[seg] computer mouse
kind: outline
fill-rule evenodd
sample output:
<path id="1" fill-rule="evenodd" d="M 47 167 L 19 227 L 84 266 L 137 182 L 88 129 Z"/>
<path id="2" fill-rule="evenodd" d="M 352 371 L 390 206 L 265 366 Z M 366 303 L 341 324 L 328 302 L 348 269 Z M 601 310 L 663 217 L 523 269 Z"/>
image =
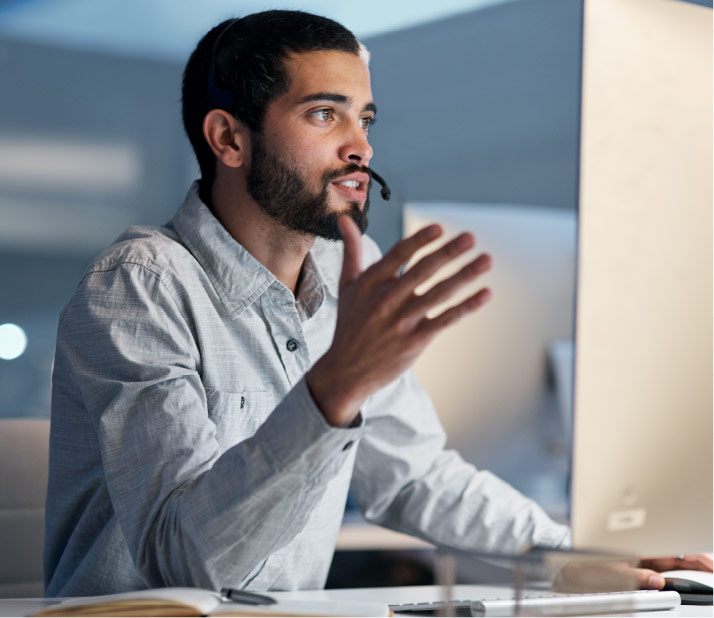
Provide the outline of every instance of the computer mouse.
<path id="1" fill-rule="evenodd" d="M 681 593 L 700 594 L 707 594 L 712 595 L 714 580 L 714 574 L 711 572 L 692 570 L 674 570 L 660 573 L 665 579 L 665 590 L 673 590 Z"/>

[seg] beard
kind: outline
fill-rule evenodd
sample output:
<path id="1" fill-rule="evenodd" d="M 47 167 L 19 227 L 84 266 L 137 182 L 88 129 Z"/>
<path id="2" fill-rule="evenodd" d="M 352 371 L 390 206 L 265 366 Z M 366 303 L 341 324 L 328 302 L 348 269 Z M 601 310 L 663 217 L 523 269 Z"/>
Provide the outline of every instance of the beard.
<path id="1" fill-rule="evenodd" d="M 247 177 L 247 191 L 262 210 L 290 230 L 331 240 L 341 240 L 342 236 L 338 224 L 339 217 L 343 214 L 348 214 L 355 222 L 362 233 L 366 231 L 368 223 L 369 195 L 371 180 L 367 189 L 367 197 L 362 209 L 359 202 L 349 202 L 348 210 L 330 211 L 328 189 L 332 181 L 345 175 L 356 172 L 364 172 L 366 168 L 353 164 L 347 165 L 344 169 L 327 171 L 321 178 L 322 190 L 318 192 L 312 192 L 301 175 L 274 153 L 268 151 L 260 134 L 254 133 L 252 137 L 251 168 Z"/>

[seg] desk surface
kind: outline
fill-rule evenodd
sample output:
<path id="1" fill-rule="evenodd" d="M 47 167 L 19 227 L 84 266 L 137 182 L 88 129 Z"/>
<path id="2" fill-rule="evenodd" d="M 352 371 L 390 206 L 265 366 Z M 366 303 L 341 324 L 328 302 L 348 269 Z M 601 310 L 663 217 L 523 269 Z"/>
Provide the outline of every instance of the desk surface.
<path id="1" fill-rule="evenodd" d="M 394 604 L 435 601 L 441 599 L 442 589 L 437 586 L 416 586 L 412 587 L 393 587 L 290 592 L 270 593 L 274 596 L 284 600 L 325 600 L 336 601 L 343 600 L 362 601 L 366 600 Z M 56 601 L 51 599 L 0 599 L 0 617 L 30 615 Z M 454 599 L 502 598 L 511 594 L 511 590 L 505 587 L 470 585 L 454 586 Z M 683 616 L 712 616 L 712 606 L 682 606 L 678 609 L 655 612 L 643 612 L 631 614 L 617 614 L 619 615 L 651 617 L 655 615 L 676 617 Z"/>
<path id="2" fill-rule="evenodd" d="M 352 521 L 344 521 L 340 529 L 336 546 L 336 550 L 400 550 L 423 549 L 435 549 L 434 545 L 409 535 L 397 532 L 356 519 Z"/>

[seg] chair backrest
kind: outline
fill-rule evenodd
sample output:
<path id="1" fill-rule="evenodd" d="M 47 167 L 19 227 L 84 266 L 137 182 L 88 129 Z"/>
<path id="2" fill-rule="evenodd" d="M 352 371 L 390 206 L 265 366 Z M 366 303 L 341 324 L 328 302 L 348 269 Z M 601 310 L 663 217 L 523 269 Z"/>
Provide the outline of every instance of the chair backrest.
<path id="1" fill-rule="evenodd" d="M 0 597 L 43 597 L 42 551 L 44 536 L 44 513 L 48 472 L 49 435 L 50 421 L 46 419 L 0 419 Z"/>

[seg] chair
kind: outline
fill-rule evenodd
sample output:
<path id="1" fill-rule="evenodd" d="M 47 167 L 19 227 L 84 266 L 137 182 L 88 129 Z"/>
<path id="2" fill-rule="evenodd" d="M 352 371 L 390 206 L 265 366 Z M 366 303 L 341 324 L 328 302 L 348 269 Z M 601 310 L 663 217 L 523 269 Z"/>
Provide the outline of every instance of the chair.
<path id="1" fill-rule="evenodd" d="M 43 597 L 42 549 L 44 538 L 44 512 L 48 473 L 49 433 L 50 423 L 49 419 L 0 419 L 0 598 L 23 597 Z"/>

